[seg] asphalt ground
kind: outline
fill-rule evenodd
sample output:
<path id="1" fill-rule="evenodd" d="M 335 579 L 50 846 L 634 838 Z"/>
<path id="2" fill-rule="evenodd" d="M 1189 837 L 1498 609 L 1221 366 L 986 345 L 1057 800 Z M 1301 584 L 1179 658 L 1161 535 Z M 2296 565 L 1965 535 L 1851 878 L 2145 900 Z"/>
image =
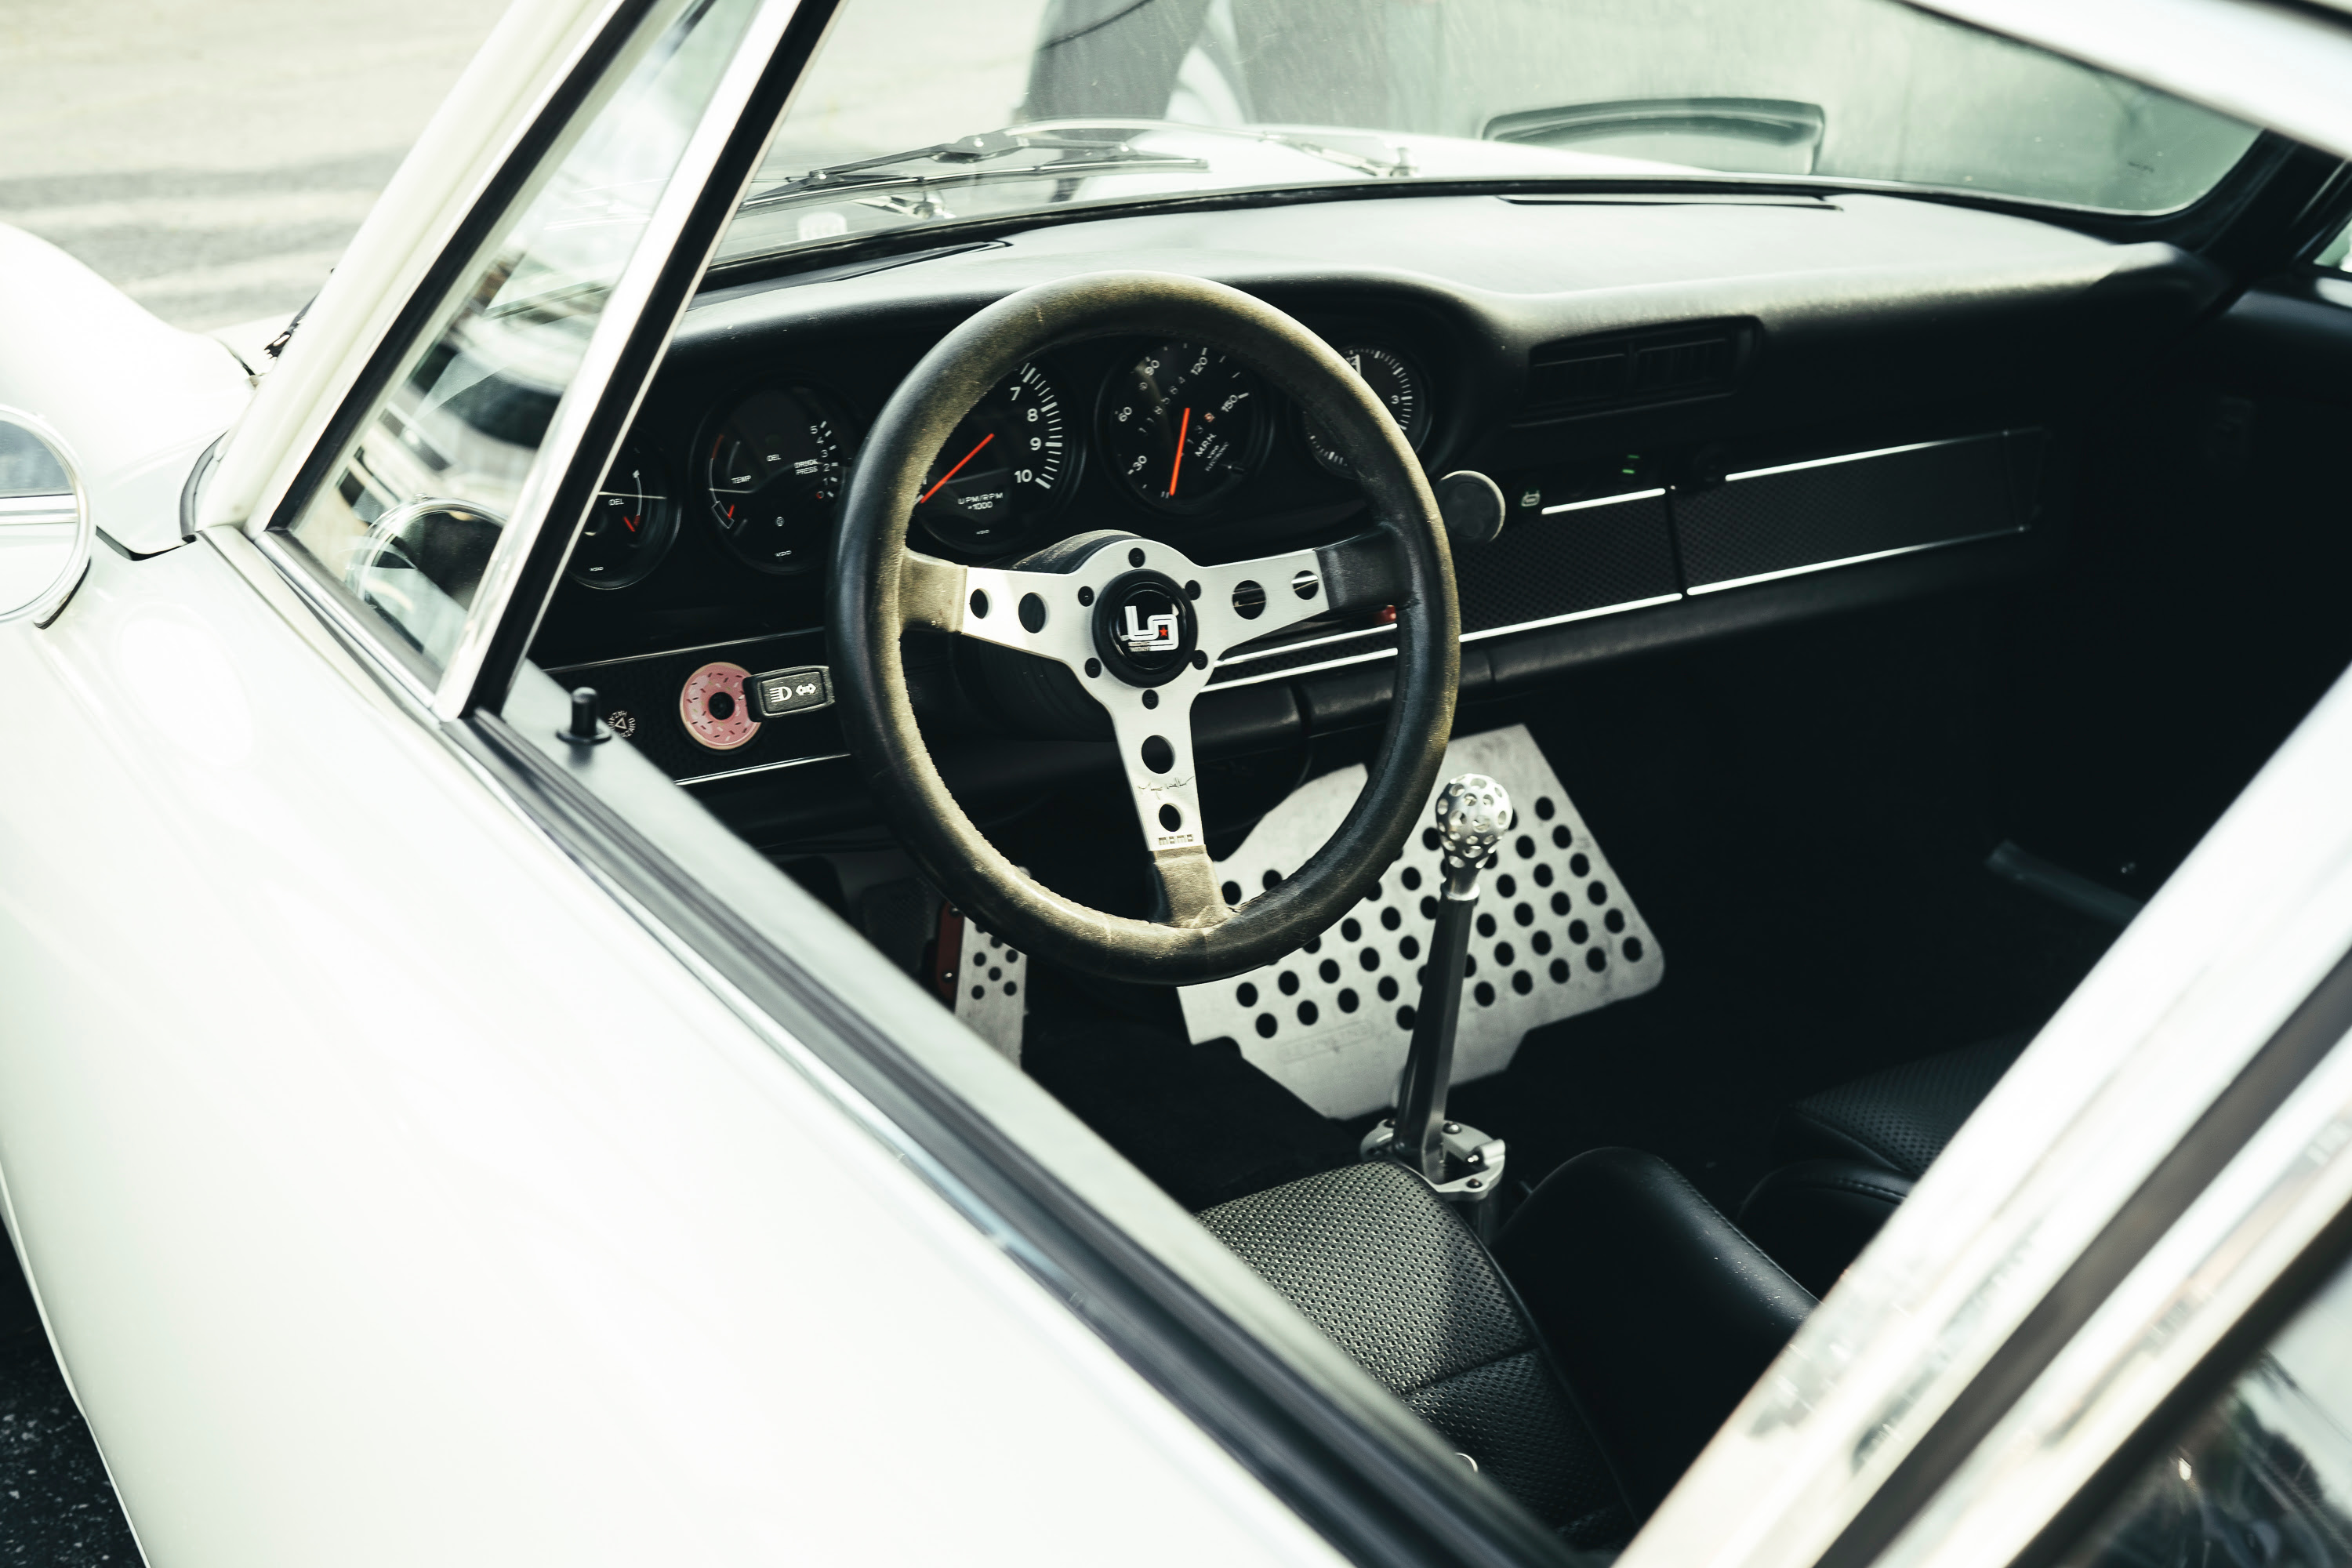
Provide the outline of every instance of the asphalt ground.
<path id="1" fill-rule="evenodd" d="M 503 9 L 492 0 L 8 0 L 0 5 L 0 219 L 58 244 L 166 321 L 199 331 L 291 313 L 314 294 L 404 153 Z"/>

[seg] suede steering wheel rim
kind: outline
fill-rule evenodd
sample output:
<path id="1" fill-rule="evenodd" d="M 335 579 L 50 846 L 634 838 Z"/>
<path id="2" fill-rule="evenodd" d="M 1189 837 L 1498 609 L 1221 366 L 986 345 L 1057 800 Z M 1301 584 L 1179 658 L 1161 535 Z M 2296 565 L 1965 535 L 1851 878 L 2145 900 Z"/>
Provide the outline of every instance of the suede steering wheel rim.
<path id="1" fill-rule="evenodd" d="M 1327 344 L 1285 313 L 1233 288 L 1173 274 L 1110 271 L 1034 285 L 981 310 L 947 335 L 907 376 L 874 424 L 847 485 L 829 592 L 835 683 L 845 735 L 862 777 L 921 870 L 973 920 L 1018 948 L 1108 979 L 1156 985 L 1225 978 L 1285 956 L 1329 926 L 1370 890 L 1418 826 L 1452 729 L 1459 666 L 1457 603 L 1446 534 L 1420 463 L 1370 391 Z M 1375 526 L 1349 541 L 1225 564 L 1197 564 L 1175 546 L 1116 530 L 1083 534 L 1029 559 L 1034 570 L 960 565 L 911 550 L 907 530 L 929 468 L 960 421 L 998 381 L 1034 356 L 1080 340 L 1150 334 L 1209 344 L 1233 354 L 1315 418 L 1345 457 L 1370 503 Z M 1013 867 L 965 816 L 928 755 L 908 696 L 899 639 L 906 626 L 929 626 L 1061 663 L 1108 712 L 1162 896 L 1159 920 L 1108 915 L 1054 893 Z M 1395 696 L 1363 790 L 1333 837 L 1292 877 L 1231 909 L 1221 896 L 1202 836 L 1189 717 L 1223 652 L 1318 614 L 1386 605 L 1397 611 Z M 1148 655 L 1119 636 L 1122 604 L 1170 623 Z"/>

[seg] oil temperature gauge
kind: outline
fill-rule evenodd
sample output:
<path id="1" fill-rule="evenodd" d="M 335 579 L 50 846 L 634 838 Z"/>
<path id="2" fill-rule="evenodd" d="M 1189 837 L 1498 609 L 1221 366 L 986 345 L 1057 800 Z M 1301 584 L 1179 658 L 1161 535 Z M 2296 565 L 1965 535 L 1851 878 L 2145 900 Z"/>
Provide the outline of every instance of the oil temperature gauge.
<path id="1" fill-rule="evenodd" d="M 658 565 L 676 539 L 680 509 L 664 469 L 650 454 L 635 446 L 623 448 L 606 477 L 604 487 L 594 498 L 566 566 L 567 577 L 592 589 L 619 589 L 640 582 Z"/>
<path id="2" fill-rule="evenodd" d="M 755 738 L 761 728 L 746 687 L 751 674 L 739 665 L 716 660 L 695 670 L 683 686 L 679 700 L 680 718 L 689 735 L 698 743 L 716 752 L 736 750 Z"/>

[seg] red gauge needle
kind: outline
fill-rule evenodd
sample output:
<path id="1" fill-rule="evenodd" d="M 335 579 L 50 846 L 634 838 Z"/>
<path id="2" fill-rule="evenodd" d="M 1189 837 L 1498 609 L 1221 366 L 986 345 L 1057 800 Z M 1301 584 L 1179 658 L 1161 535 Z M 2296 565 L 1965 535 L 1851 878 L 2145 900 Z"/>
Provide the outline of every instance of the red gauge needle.
<path id="1" fill-rule="evenodd" d="M 625 517 L 622 520 L 630 531 L 634 532 L 637 531 L 637 521 L 632 517 Z"/>
<path id="2" fill-rule="evenodd" d="M 1175 497 L 1181 474 L 1181 462 L 1189 432 L 1190 409 L 1188 405 L 1183 411 L 1180 426 L 1179 440 L 1171 472 L 1168 496 L 1171 500 Z"/>
<path id="3" fill-rule="evenodd" d="M 919 499 L 918 505 L 925 504 L 993 439 L 993 432 L 984 437 L 937 482 Z"/>

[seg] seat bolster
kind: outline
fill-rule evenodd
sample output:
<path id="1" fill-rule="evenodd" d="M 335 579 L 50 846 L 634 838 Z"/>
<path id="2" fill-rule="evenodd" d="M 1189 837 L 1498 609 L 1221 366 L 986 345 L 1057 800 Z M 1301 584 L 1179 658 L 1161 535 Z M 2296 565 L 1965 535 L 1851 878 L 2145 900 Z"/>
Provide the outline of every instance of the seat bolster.
<path id="1" fill-rule="evenodd" d="M 2030 1043 L 2034 1032 L 2030 1028 L 1906 1063 L 1814 1093 L 1788 1108 L 1772 1136 L 1771 1161 L 1775 1166 L 1818 1159 L 1864 1160 L 1909 1177 L 1918 1177 Z"/>
<path id="2" fill-rule="evenodd" d="M 1840 1158 L 1805 1161 L 1771 1172 L 1753 1189 L 1738 1212 L 1738 1227 L 1812 1294 L 1823 1296 L 1913 1188 L 1913 1180 L 1872 1163 Z"/>
<path id="3" fill-rule="evenodd" d="M 1581 1154 L 1549 1176 L 1507 1225 L 1495 1248 L 1499 1262 L 1527 1303 L 1638 1515 L 1654 1510 L 1802 1321 L 1816 1300 L 1662 1159 L 1632 1149 L 1612 1148 Z"/>

